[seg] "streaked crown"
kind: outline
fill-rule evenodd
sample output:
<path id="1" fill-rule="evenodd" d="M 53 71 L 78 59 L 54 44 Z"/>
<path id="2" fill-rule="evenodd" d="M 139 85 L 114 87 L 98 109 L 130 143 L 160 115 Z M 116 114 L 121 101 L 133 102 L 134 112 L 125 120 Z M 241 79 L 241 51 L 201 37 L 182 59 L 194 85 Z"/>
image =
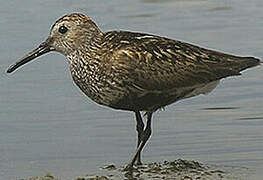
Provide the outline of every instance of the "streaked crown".
<path id="1" fill-rule="evenodd" d="M 92 20 L 91 18 L 82 14 L 77 13 L 73 13 L 73 14 L 66 15 L 57 20 L 53 26 L 52 26 L 49 37 L 50 41 L 50 45 L 55 49 L 53 50 L 60 52 L 65 55 L 69 55 L 72 51 L 78 50 L 82 48 L 87 48 L 91 43 L 91 41 L 93 41 L 97 39 L 99 35 L 103 34 Z"/>

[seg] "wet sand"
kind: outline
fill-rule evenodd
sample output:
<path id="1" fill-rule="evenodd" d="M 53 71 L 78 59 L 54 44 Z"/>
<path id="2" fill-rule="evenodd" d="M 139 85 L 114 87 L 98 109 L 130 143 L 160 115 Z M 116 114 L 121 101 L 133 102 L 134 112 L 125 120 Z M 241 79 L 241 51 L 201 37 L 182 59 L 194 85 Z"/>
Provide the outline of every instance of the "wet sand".
<path id="1" fill-rule="evenodd" d="M 113 164 L 102 167 L 100 169 L 96 174 L 89 173 L 84 176 L 77 177 L 73 180 L 136 180 L 156 180 L 160 179 L 171 180 L 244 180 L 248 179 L 250 173 L 249 169 L 244 167 L 222 166 L 207 164 L 200 163 L 196 161 L 178 159 L 173 161 L 156 162 L 135 167 L 132 173 L 123 171 L 123 167 L 117 167 Z M 41 177 L 33 177 L 26 179 L 20 179 L 23 180 L 61 180 L 63 179 L 56 178 L 49 174 L 45 175 L 47 176 Z"/>

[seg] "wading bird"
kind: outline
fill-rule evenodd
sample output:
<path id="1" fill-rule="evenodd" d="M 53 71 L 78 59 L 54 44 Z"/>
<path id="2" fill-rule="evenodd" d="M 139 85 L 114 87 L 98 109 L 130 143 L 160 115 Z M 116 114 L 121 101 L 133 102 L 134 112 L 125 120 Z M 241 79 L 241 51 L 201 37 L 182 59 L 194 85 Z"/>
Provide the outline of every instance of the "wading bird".
<path id="1" fill-rule="evenodd" d="M 207 93 L 213 90 L 221 79 L 229 76 L 240 75 L 240 71 L 259 65 L 260 61 L 253 57 L 243 57 L 235 56 L 199 47 L 191 44 L 154 35 L 124 31 L 118 31 L 102 32 L 90 18 L 82 14 L 74 13 L 59 18 L 52 27 L 48 38 L 38 47 L 26 55 L 19 61 L 8 68 L 7 73 L 11 73 L 16 69 L 26 63 L 42 55 L 51 51 L 56 51 L 61 53 L 67 57 L 72 77 L 76 85 L 90 98 L 97 103 L 111 108 L 125 110 L 134 112 L 136 117 L 138 137 L 137 150 L 126 168 L 131 170 L 135 163 L 141 164 L 141 152 L 151 134 L 151 124 L 152 114 L 157 110 L 180 100 L 201 94 Z M 146 128 L 141 116 L 141 111 L 145 112 L 146 116 Z"/>

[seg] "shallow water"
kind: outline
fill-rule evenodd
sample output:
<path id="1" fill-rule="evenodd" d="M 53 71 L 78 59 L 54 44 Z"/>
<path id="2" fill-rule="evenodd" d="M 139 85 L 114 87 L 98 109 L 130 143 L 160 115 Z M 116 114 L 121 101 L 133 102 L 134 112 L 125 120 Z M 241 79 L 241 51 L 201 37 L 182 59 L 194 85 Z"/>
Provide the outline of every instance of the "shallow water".
<path id="1" fill-rule="evenodd" d="M 88 15 L 94 19 L 102 30 L 118 29 L 147 32 L 182 40 L 203 46 L 238 55 L 248 55 L 263 58 L 262 49 L 263 45 L 262 26 L 263 13 L 262 8 L 263 2 L 259 0 L 248 1 L 244 0 L 217 0 L 213 1 L 205 0 L 133 0 L 123 1 L 119 0 L 101 1 L 82 0 L 74 2 L 70 1 L 49 1 L 32 0 L 24 1 L 14 0 L 1 2 L 0 13 L 1 64 L 0 69 L 0 179 L 13 179 L 39 175 L 43 175 L 48 172 L 58 177 L 73 177 L 95 171 L 101 166 L 111 163 L 122 165 L 126 163 L 135 149 L 136 137 L 134 118 L 132 113 L 112 110 L 108 108 L 97 105 L 83 95 L 72 82 L 65 58 L 61 55 L 54 53 L 44 56 L 20 69 L 13 74 L 8 75 L 4 72 L 8 66 L 45 39 L 53 22 L 62 15 L 72 12 L 81 12 Z M 245 167 L 251 169 L 251 179 L 260 179 L 263 175 L 263 115 L 262 111 L 263 99 L 262 66 L 244 72 L 243 76 L 224 79 L 213 92 L 206 96 L 200 96 L 178 102 L 155 114 L 153 122 L 153 136 L 144 151 L 143 160 L 147 162 L 169 160 L 180 158 L 215 164 Z"/>

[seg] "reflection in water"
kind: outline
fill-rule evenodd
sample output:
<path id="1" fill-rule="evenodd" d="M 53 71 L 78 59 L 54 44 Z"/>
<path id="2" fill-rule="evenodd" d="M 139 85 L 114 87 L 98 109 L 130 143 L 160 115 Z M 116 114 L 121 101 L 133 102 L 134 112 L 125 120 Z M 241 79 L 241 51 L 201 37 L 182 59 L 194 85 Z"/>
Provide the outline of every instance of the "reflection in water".
<path id="1" fill-rule="evenodd" d="M 227 110 L 236 109 L 240 109 L 240 107 L 209 107 L 207 108 L 202 108 L 202 110 Z"/>
<path id="2" fill-rule="evenodd" d="M 263 116 L 261 117 L 248 117 L 240 118 L 237 120 L 263 120 Z"/>
<path id="3" fill-rule="evenodd" d="M 137 14 L 133 15 L 135 14 L 130 15 L 120 16 L 122 18 L 148 18 L 156 16 L 158 14 L 150 13 L 152 14 L 148 13 L 150 14 Z"/>
<path id="4" fill-rule="evenodd" d="M 144 3 L 162 3 L 177 2 L 189 2 L 194 1 L 192 2 L 201 1 L 205 1 L 203 0 L 140 0 Z"/>
<path id="5" fill-rule="evenodd" d="M 141 0 L 142 2 L 147 3 L 163 3 L 170 2 L 173 0 Z"/>
<path id="6" fill-rule="evenodd" d="M 232 7 L 226 6 L 224 7 L 217 7 L 209 9 L 207 10 L 210 11 L 221 11 L 232 10 Z"/>

